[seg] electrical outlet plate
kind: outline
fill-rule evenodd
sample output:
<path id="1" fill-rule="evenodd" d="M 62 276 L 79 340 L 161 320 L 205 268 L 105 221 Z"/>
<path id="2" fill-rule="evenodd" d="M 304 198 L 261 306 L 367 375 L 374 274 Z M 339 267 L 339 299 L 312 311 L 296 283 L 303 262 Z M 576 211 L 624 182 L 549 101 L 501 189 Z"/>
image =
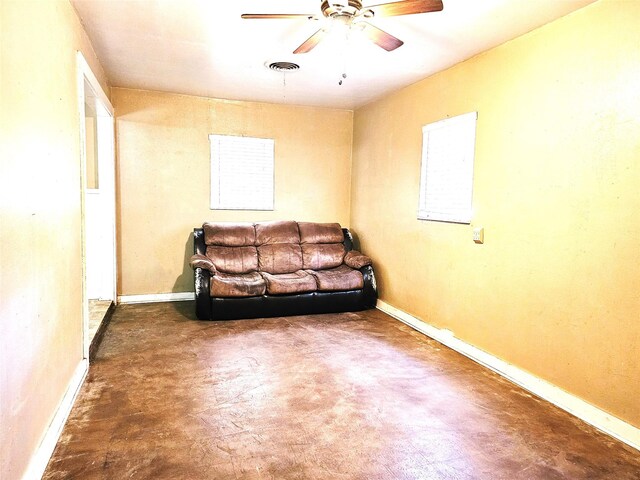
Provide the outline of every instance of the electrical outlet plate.
<path id="1" fill-rule="evenodd" d="M 473 229 L 473 241 L 478 244 L 483 244 L 484 242 L 484 228 L 482 227 L 478 227 Z"/>

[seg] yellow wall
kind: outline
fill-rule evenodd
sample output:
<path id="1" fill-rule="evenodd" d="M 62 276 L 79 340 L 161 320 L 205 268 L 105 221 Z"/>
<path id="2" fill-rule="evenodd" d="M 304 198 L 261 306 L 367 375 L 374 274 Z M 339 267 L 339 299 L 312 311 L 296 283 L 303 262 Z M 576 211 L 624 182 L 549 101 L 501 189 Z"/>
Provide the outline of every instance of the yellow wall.
<path id="1" fill-rule="evenodd" d="M 0 144 L 2 149 L 0 169 L 0 478 L 10 480 L 21 478 L 41 440 L 83 355 L 82 346 L 80 167 L 80 127 L 76 82 L 76 50 L 81 49 L 102 84 L 107 88 L 107 81 L 71 5 L 66 0 L 41 2 L 1 0 L 0 5 Z"/>
<path id="2" fill-rule="evenodd" d="M 145 91 L 115 88 L 113 92 L 118 144 L 118 226 L 120 294 L 127 295 L 193 291 L 193 273 L 187 262 L 193 250 L 191 231 L 205 221 L 258 221 L 274 219 L 289 219 L 315 221 L 336 221 L 348 226 L 349 213 L 352 125 L 352 111 L 220 100 Z M 210 182 L 209 133 L 275 138 L 275 210 L 271 212 L 245 211 L 213 211 L 209 209 Z"/>
<path id="3" fill-rule="evenodd" d="M 602 1 L 355 111 L 351 225 L 359 235 L 363 250 L 374 258 L 383 300 L 436 326 L 452 330 L 456 336 L 541 377 L 640 427 L 640 138 L 640 28 L 640 2 Z M 471 226 L 417 220 L 422 124 L 471 111 L 479 111 L 474 182 L 474 214 Z M 485 245 L 472 243 L 472 226 L 485 226 Z"/>

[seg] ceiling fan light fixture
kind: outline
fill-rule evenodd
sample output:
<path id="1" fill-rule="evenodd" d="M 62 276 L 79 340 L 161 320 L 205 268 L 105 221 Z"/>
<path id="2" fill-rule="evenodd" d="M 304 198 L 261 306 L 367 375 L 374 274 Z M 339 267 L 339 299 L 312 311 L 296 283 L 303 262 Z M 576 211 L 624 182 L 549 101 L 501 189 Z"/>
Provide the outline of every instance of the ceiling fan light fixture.
<path id="1" fill-rule="evenodd" d="M 338 29 L 349 28 L 352 23 L 352 17 L 345 15 L 338 15 L 329 19 L 330 21 L 330 28 L 334 29 L 336 28 Z"/>

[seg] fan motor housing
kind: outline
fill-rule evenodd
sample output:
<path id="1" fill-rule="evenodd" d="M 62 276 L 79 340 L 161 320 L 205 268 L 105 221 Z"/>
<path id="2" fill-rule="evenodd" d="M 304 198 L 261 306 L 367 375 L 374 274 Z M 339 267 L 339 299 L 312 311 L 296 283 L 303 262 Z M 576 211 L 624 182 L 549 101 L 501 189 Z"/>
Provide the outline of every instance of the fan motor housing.
<path id="1" fill-rule="evenodd" d="M 351 0 L 340 2 L 325 0 L 323 0 L 321 6 L 322 13 L 326 17 L 336 17 L 343 16 L 354 17 L 362 8 L 362 2 L 358 0 Z"/>

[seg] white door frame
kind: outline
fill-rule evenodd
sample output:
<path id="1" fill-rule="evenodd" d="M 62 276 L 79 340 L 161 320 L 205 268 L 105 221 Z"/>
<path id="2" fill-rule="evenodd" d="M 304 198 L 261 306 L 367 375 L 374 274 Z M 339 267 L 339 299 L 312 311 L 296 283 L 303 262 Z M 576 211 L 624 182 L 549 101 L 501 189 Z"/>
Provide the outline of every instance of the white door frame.
<path id="1" fill-rule="evenodd" d="M 77 65 L 78 110 L 80 129 L 80 149 L 81 213 L 82 276 L 83 344 L 83 358 L 88 360 L 90 343 L 89 334 L 89 306 L 87 292 L 87 255 L 85 218 L 86 212 L 85 198 L 87 193 L 86 182 L 87 173 L 86 164 L 87 155 L 86 148 L 85 100 L 85 81 L 90 86 L 97 101 L 110 118 L 109 122 L 111 134 L 100 138 L 102 142 L 106 141 L 110 143 L 104 150 L 108 153 L 110 164 L 114 167 L 109 169 L 113 179 L 110 183 L 113 191 L 108 193 L 113 205 L 111 218 L 112 222 L 113 268 L 113 277 L 112 300 L 117 303 L 117 259 L 115 219 L 116 215 L 115 180 L 115 134 L 114 109 L 96 77 L 80 51 L 76 53 Z"/>

